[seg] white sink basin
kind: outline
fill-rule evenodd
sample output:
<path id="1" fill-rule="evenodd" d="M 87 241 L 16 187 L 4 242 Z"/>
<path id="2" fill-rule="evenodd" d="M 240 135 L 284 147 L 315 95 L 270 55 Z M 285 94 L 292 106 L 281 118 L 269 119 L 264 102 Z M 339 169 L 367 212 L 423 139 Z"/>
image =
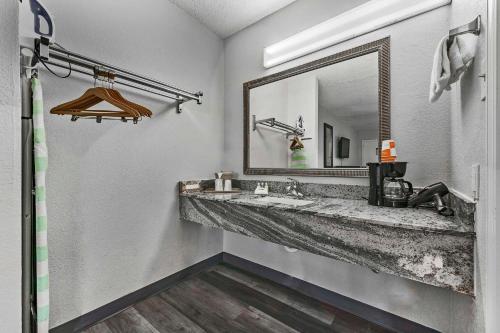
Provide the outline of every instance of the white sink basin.
<path id="1" fill-rule="evenodd" d="M 268 197 L 263 197 L 255 199 L 256 201 L 268 203 L 281 204 L 289 205 L 294 206 L 303 206 L 308 205 L 314 203 L 314 201 L 297 199 L 289 198 L 278 197 L 266 196 Z"/>

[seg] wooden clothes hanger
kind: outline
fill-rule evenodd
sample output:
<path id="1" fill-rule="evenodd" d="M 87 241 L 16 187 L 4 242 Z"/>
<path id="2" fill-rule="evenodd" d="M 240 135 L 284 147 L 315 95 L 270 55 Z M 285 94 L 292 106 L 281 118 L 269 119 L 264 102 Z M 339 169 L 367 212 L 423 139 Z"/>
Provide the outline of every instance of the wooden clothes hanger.
<path id="1" fill-rule="evenodd" d="M 130 101 L 124 98 L 118 90 L 112 89 L 108 89 L 108 92 L 113 96 L 119 100 L 123 100 L 123 101 L 131 106 L 131 107 L 136 108 L 143 111 L 140 113 L 144 116 L 150 117 L 152 116 L 152 112 L 150 110 L 143 106 Z"/>
<path id="2" fill-rule="evenodd" d="M 51 109 L 50 113 L 61 115 L 71 115 L 73 121 L 80 117 L 91 118 L 95 117 L 100 122 L 101 117 L 112 118 L 120 118 L 123 120 L 130 118 L 137 122 L 138 119 L 144 116 L 151 117 L 152 113 L 150 110 L 143 106 L 132 102 L 126 99 L 115 89 L 100 87 L 95 87 L 87 90 L 83 95 L 76 99 L 57 106 Z M 89 110 L 89 108 L 98 104 L 103 101 L 105 101 L 119 109 L 118 111 L 108 110 L 97 110 L 95 109 Z M 108 74 L 108 80 L 110 75 Z"/>
<path id="3" fill-rule="evenodd" d="M 103 117 L 120 117 L 139 118 L 143 116 L 151 117 L 152 113 L 148 109 L 135 103 L 133 103 L 127 100 L 117 91 L 113 89 L 100 87 L 89 88 L 81 97 L 76 99 L 52 108 L 50 112 L 53 114 L 78 116 L 85 117 L 98 116 Z M 102 110 L 89 110 L 89 108 L 103 101 L 105 101 L 121 110 L 118 111 Z"/>
<path id="4" fill-rule="evenodd" d="M 113 83 L 116 77 L 115 73 L 108 71 L 102 70 L 99 68 L 94 68 L 94 75 L 96 79 L 101 76 L 111 84 L 111 89 L 105 89 L 110 93 L 111 97 L 128 105 L 133 109 L 137 109 L 142 116 L 152 117 L 152 112 L 148 109 L 143 106 L 130 101 L 124 98 L 118 90 L 113 89 Z"/>

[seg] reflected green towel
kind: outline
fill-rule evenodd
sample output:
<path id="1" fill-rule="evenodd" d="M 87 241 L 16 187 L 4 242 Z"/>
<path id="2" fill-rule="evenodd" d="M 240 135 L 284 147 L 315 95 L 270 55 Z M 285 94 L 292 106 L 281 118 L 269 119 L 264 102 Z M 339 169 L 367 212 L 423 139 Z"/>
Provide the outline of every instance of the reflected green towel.
<path id="1" fill-rule="evenodd" d="M 298 150 L 293 150 L 291 155 L 290 168 L 297 169 L 306 169 L 308 168 L 307 159 L 305 154 L 304 149 L 296 149 Z"/>

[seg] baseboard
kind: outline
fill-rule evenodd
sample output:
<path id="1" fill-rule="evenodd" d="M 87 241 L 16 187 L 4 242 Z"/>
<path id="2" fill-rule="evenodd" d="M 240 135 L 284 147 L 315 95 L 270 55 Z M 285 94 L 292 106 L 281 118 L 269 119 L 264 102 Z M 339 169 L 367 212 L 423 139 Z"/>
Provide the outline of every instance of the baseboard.
<path id="1" fill-rule="evenodd" d="M 50 333 L 69 333 L 78 332 L 87 328 L 98 322 L 119 312 L 134 304 L 172 286 L 189 277 L 205 270 L 222 262 L 223 254 L 220 253 L 211 257 L 182 270 L 154 283 L 120 298 L 72 320 L 54 328 L 50 329 Z"/>
<path id="2" fill-rule="evenodd" d="M 410 332 L 437 333 L 438 331 L 385 311 L 342 295 L 278 271 L 225 252 L 223 254 L 223 263 L 233 266 L 244 271 L 252 273 L 258 276 L 272 281 L 278 284 L 288 287 L 308 296 L 358 316 L 395 332 Z"/>
<path id="3" fill-rule="evenodd" d="M 51 329 L 49 333 L 70 333 L 79 332 L 151 296 L 211 267 L 223 263 L 272 281 L 295 290 L 303 294 L 353 314 L 396 332 L 411 332 L 436 333 L 437 331 L 406 319 L 318 286 L 248 260 L 225 252 L 222 252 L 138 290 L 61 325 Z"/>

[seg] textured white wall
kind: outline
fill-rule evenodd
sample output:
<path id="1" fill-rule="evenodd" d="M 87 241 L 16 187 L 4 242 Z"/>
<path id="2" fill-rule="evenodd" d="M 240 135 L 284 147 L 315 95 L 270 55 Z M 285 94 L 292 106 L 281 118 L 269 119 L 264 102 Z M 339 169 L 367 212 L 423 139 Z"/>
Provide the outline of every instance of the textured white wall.
<path id="1" fill-rule="evenodd" d="M 328 109 L 322 109 L 320 106 L 319 113 L 319 136 L 318 134 L 319 141 L 318 148 L 319 164 L 322 168 L 324 164 L 324 125 L 325 123 L 333 126 L 333 165 L 336 166 L 361 166 L 361 138 L 358 132 L 354 128 L 350 126 L 350 123 L 346 123 L 334 116 L 336 111 Z M 338 142 L 341 137 L 345 137 L 350 139 L 349 158 L 342 159 L 338 157 L 339 151 L 338 146 Z M 377 139 L 378 135 L 378 129 L 376 135 L 371 139 Z"/>
<path id="2" fill-rule="evenodd" d="M 250 115 L 250 121 L 252 121 L 252 116 L 256 115 L 257 120 L 272 118 L 294 127 L 298 116 L 302 115 L 306 130 L 305 136 L 315 138 L 303 141 L 307 164 L 316 169 L 318 162 L 317 138 L 318 126 L 318 83 L 315 75 L 302 75 L 255 88 L 250 91 L 250 104 L 253 111 Z M 250 159 L 252 168 L 288 168 L 291 164 L 291 150 L 289 149 L 291 137 L 287 138 L 283 132 L 260 125 L 257 126 L 257 130 L 253 131 L 251 123 L 249 131 L 250 147 Z"/>
<path id="3" fill-rule="evenodd" d="M 434 181 L 451 181 L 451 153 L 450 94 L 446 92 L 439 101 L 432 105 L 428 103 L 429 80 L 434 50 L 439 40 L 450 28 L 450 13 L 463 4 L 454 2 L 453 7 L 448 6 L 307 56 L 269 70 L 262 68 L 262 48 L 330 18 L 363 2 L 357 1 L 300 0 L 231 37 L 225 41 L 225 163 L 224 168 L 242 172 L 242 132 L 243 120 L 241 83 L 282 70 L 387 36 L 391 36 L 392 137 L 397 140 L 399 159 L 409 161 L 408 179 L 418 186 L 427 185 Z M 468 332 L 474 330 L 474 304 L 471 298 L 448 291 L 383 274 L 373 274 L 363 268 L 302 252 L 290 254 L 275 245 L 225 232 L 224 237 L 224 250 L 300 278 L 445 332 Z M 334 178 L 302 178 L 303 181 L 367 184 L 367 180 Z M 268 176 L 274 180 L 282 177 Z M 241 178 L 264 178 L 245 176 Z"/>
<path id="4" fill-rule="evenodd" d="M 186 103 L 184 112 L 178 115 L 172 102 L 122 90 L 125 97 L 149 107 L 154 113 L 153 119 L 146 119 L 137 125 L 106 121 L 101 124 L 86 120 L 73 123 L 66 117 L 48 115 L 51 107 L 79 96 L 94 83 L 87 78 L 58 79 L 42 71 L 48 139 L 49 163 L 47 192 L 49 221 L 49 254 L 51 281 L 51 328 L 65 322 L 220 252 L 222 248 L 222 233 L 193 224 L 181 224 L 178 219 L 177 180 L 205 178 L 221 168 L 223 149 L 223 41 L 213 33 L 168 1 L 124 1 L 100 0 L 82 1 L 44 0 L 56 18 L 57 41 L 67 48 L 128 69 L 154 77 L 192 91 L 202 90 L 205 94 L 203 105 L 199 106 L 194 102 Z"/>
<path id="5" fill-rule="evenodd" d="M 293 77 L 288 79 L 287 114 L 287 124 L 294 126 L 299 116 L 303 116 L 305 131 L 305 137 L 311 137 L 312 139 L 303 141 L 304 148 L 302 152 L 306 158 L 306 163 L 309 168 L 318 168 L 318 152 L 317 148 L 318 142 L 318 81 L 315 74 Z M 291 157 L 293 152 L 288 149 L 288 164 L 284 167 L 292 167 L 292 162 Z"/>
<path id="6" fill-rule="evenodd" d="M 417 185 L 423 186 L 439 180 L 449 181 L 450 165 L 449 159 L 450 149 L 450 103 L 449 94 L 445 94 L 439 102 L 432 105 L 428 103 L 429 78 L 435 46 L 440 39 L 449 29 L 449 19 L 450 7 L 445 7 L 398 24 L 396 29 L 389 27 L 304 57 L 268 70 L 262 67 L 262 51 L 264 47 L 281 40 L 349 9 L 365 1 L 352 1 L 300 0 L 225 40 L 225 60 L 226 64 L 225 97 L 226 120 L 225 125 L 225 167 L 242 172 L 242 137 L 243 119 L 241 86 L 243 82 L 276 72 L 356 46 L 391 35 L 392 71 L 392 137 L 397 140 L 399 158 L 409 162 L 408 177 Z M 315 178 L 320 181 L 342 182 L 347 180 Z M 355 181 L 367 184 L 367 179 Z"/>
<path id="7" fill-rule="evenodd" d="M 451 6 L 450 19 L 450 27 L 459 26 L 474 19 L 477 15 L 481 14 L 483 19 L 483 32 L 479 37 L 480 42 L 477 49 L 476 58 L 470 70 L 463 75 L 462 80 L 453 85 L 451 93 L 451 110 L 450 114 L 451 132 L 451 146 L 450 180 L 453 187 L 457 190 L 472 197 L 471 180 L 471 166 L 476 163 L 486 164 L 486 151 L 485 147 L 486 139 L 486 103 L 481 100 L 481 88 L 483 79 L 478 76 L 486 73 L 487 68 L 486 57 L 486 28 L 485 21 L 487 17 L 486 12 L 486 1 L 480 0 L 473 1 L 463 0 L 455 0 Z"/>
<path id="8" fill-rule="evenodd" d="M 486 21 L 487 15 L 487 2 L 483 0 L 478 1 L 460 0 L 454 0 L 451 8 L 450 27 L 459 26 L 474 19 L 477 15 L 481 14 L 483 19 L 482 33 L 479 37 L 480 42 L 477 50 L 476 59 L 472 67 L 453 88 L 451 92 L 451 110 L 450 114 L 451 134 L 450 182 L 452 187 L 468 196 L 472 196 L 471 179 L 471 166 L 477 162 L 482 166 L 480 179 L 481 183 L 480 200 L 477 207 L 476 224 L 477 235 L 475 269 L 476 273 L 477 313 L 475 320 L 476 332 L 484 332 L 484 321 L 483 314 L 485 295 L 491 291 L 485 291 L 486 283 L 486 267 L 487 223 L 495 223 L 486 219 L 487 213 L 483 204 L 487 194 L 486 187 L 487 178 L 486 173 L 487 158 L 486 153 L 487 126 L 486 121 L 486 103 L 481 99 L 483 79 L 479 78 L 480 74 L 486 73 L 487 67 Z"/>
<path id="9" fill-rule="evenodd" d="M 286 139 L 283 133 L 259 124 L 254 132 L 253 128 L 253 124 L 251 124 L 249 135 L 250 139 L 250 159 L 252 162 L 251 166 L 265 168 L 270 166 L 276 168 L 282 168 L 288 164 L 288 148 Z M 251 116 L 255 115 L 257 120 L 265 119 L 274 117 L 278 120 L 287 123 L 287 104 L 288 100 L 287 95 L 288 86 L 287 81 L 282 81 L 275 84 L 265 85 L 251 90 L 249 103 L 255 108 Z"/>
<path id="10" fill-rule="evenodd" d="M 262 48 L 340 13 L 365 1 L 302 0 L 230 38 L 226 43 L 225 122 L 223 116 L 224 55 L 221 51 L 222 43 L 215 35 L 168 2 L 122 2 L 117 7 L 110 1 L 91 0 L 103 10 L 97 13 L 87 0 L 85 4 L 58 0 L 44 0 L 56 16 L 59 42 L 74 50 L 148 74 L 189 89 L 203 89 L 206 96 L 204 106 L 187 105 L 184 115 L 176 115 L 172 105 L 134 94 L 126 95 L 153 108 L 155 117 L 136 126 L 106 122 L 100 125 L 90 122 L 71 123 L 65 118 L 47 117 L 49 148 L 51 155 L 48 184 L 50 224 L 49 234 L 52 293 L 52 326 L 62 323 L 214 254 L 222 250 L 220 233 L 178 223 L 175 183 L 178 179 L 210 176 L 213 171 L 221 167 L 223 141 L 226 150 L 224 167 L 242 172 L 242 105 L 241 84 L 246 81 L 388 35 L 392 36 L 393 136 L 398 140 L 400 157 L 411 162 L 409 177 L 421 186 L 437 180 L 448 180 L 462 192 L 469 193 L 470 162 L 483 162 L 484 155 L 472 149 L 469 139 L 481 132 L 483 119 L 477 97 L 475 76 L 481 70 L 477 66 L 451 98 L 447 94 L 436 106 L 426 104 L 428 80 L 433 47 L 450 26 L 461 24 L 484 10 L 484 1 L 455 0 L 454 5 L 399 24 L 397 29 L 388 28 L 267 71 L 261 67 Z M 279 246 L 225 233 L 224 250 L 260 263 L 447 332 L 471 331 L 473 305 L 470 299 L 444 290 L 382 274 L 376 275 L 363 268 L 304 253 L 288 254 Z M 17 28 L 17 2 L 7 2 L 0 13 L 0 30 L 3 36 L 0 54 L 0 111 L 3 115 L 0 130 L 2 152 L 0 160 L 2 273 L 0 279 L 0 331 L 16 332 L 20 330 L 20 112 L 18 89 Z M 91 83 L 86 79 L 58 80 L 42 72 L 47 108 L 78 95 Z M 309 178 L 320 182 L 367 183 L 363 180 Z M 476 327 L 481 327 L 481 318 L 476 318 Z"/>
<path id="11" fill-rule="evenodd" d="M 0 12 L 0 33 L 2 37 L 0 47 L 0 164 L 0 292 L 0 331 L 16 333 L 21 331 L 21 117 L 19 75 L 18 11 L 18 1 L 8 1 L 3 3 Z"/>

